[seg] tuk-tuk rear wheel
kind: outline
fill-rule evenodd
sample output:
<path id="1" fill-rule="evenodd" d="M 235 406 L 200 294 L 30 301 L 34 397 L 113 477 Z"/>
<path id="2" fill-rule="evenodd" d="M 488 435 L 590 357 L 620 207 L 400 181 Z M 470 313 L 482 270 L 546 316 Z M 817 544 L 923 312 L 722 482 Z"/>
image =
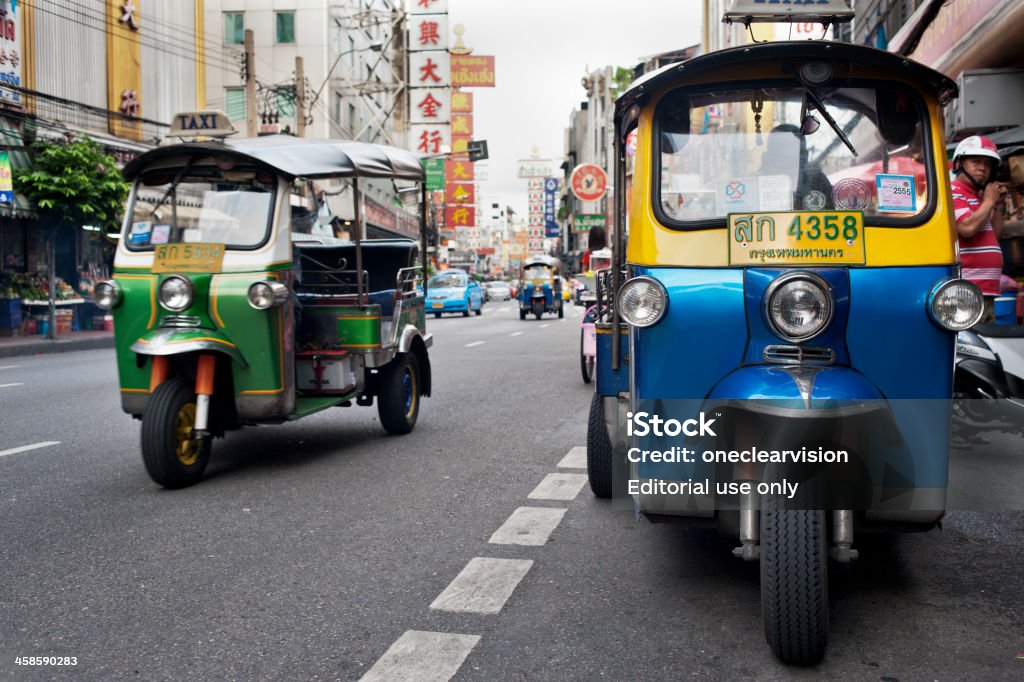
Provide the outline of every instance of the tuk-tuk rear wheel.
<path id="1" fill-rule="evenodd" d="M 593 396 L 588 417 L 587 436 L 586 442 L 587 448 L 587 471 L 589 484 L 595 496 L 601 498 L 610 498 L 613 494 L 613 445 L 606 429 L 603 397 L 596 392 Z"/>
<path id="2" fill-rule="evenodd" d="M 760 570 L 762 613 L 766 638 L 776 657 L 786 663 L 798 665 L 812 665 L 824 657 L 828 636 L 828 608 L 826 516 L 823 510 L 780 509 L 775 496 L 762 496 L 760 534 Z"/>
<path id="3" fill-rule="evenodd" d="M 406 434 L 412 431 L 417 420 L 420 400 L 420 374 L 418 361 L 413 353 L 404 353 L 383 370 L 379 381 L 378 404 L 378 415 L 385 430 L 393 434 Z"/>
<path id="4" fill-rule="evenodd" d="M 189 383 L 182 379 L 169 379 L 158 386 L 150 396 L 142 416 L 141 441 L 142 456 L 147 472 L 154 482 L 166 488 L 183 488 L 197 483 L 201 478 L 210 457 L 211 441 L 207 438 L 192 438 L 196 411 L 195 395 Z"/>
<path id="5" fill-rule="evenodd" d="M 584 352 L 584 337 L 585 331 L 581 328 L 580 339 L 580 349 L 581 371 L 582 377 L 585 384 L 591 383 L 593 376 L 596 363 L 596 358 L 593 356 L 587 356 Z"/>

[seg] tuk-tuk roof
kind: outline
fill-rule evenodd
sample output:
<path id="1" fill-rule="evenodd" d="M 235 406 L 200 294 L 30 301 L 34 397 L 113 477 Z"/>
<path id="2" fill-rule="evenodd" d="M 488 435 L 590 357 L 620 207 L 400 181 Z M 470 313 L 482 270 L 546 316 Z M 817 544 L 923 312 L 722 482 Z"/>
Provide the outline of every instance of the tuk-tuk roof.
<path id="1" fill-rule="evenodd" d="M 561 262 L 557 259 L 549 256 L 533 256 L 523 262 L 523 266 L 536 265 L 538 264 L 552 267 L 557 265 Z"/>
<path id="2" fill-rule="evenodd" d="M 746 65 L 758 61 L 777 63 L 792 60 L 808 61 L 818 59 L 833 61 L 847 61 L 866 66 L 886 68 L 908 80 L 921 85 L 935 93 L 941 105 L 956 97 L 958 90 L 956 83 L 942 73 L 900 55 L 871 47 L 846 43 L 823 41 L 780 41 L 750 44 L 716 51 L 681 62 L 672 63 L 642 76 L 631 84 L 615 103 L 617 117 L 644 96 L 674 82 L 695 77 L 709 70 L 736 65 Z"/>
<path id="3" fill-rule="evenodd" d="M 156 160 L 175 155 L 199 152 L 240 157 L 292 178 L 355 177 L 388 178 L 423 181 L 425 173 L 419 157 L 410 151 L 394 147 L 354 141 L 305 139 L 286 135 L 273 135 L 264 137 L 217 141 L 187 142 L 153 149 L 137 157 L 125 166 L 123 173 L 126 179 L 131 180 Z"/>

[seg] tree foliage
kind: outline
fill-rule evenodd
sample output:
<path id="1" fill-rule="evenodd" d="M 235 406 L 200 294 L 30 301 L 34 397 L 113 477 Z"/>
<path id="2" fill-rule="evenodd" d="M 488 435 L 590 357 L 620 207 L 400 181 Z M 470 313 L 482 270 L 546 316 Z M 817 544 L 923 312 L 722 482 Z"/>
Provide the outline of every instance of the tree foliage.
<path id="1" fill-rule="evenodd" d="M 90 138 L 86 137 L 63 145 L 46 141 L 36 142 L 31 168 L 14 173 L 14 187 L 42 211 L 50 213 L 60 220 L 77 225 L 92 225 L 113 231 L 119 227 L 130 185 L 122 177 L 112 157 L 108 155 Z"/>

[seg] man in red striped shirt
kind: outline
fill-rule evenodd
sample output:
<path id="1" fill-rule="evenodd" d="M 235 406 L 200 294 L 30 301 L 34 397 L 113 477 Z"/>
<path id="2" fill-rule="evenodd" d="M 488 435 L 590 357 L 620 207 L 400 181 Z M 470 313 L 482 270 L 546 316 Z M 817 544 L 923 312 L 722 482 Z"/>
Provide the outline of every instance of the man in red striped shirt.
<path id="1" fill-rule="evenodd" d="M 1003 230 L 1002 200 L 1008 189 L 1000 183 L 989 182 L 1000 159 L 994 143 L 985 137 L 971 136 L 960 142 L 953 155 L 953 171 L 956 177 L 952 183 L 952 199 L 957 228 L 962 277 L 978 285 L 985 297 L 985 310 L 981 322 L 994 323 L 994 301 L 1000 292 L 1000 277 L 1003 265 L 1002 251 L 998 242 Z"/>

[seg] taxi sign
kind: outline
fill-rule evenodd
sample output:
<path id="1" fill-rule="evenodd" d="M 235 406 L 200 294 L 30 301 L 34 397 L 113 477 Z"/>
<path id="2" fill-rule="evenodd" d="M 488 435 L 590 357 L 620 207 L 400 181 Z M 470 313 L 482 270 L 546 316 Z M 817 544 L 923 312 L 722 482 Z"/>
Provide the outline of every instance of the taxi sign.
<path id="1" fill-rule="evenodd" d="M 863 213 L 859 211 L 834 211 L 830 212 L 776 212 L 728 214 L 729 265 L 739 266 L 810 265 L 837 265 L 864 264 L 866 257 L 864 238 Z"/>
<path id="2" fill-rule="evenodd" d="M 183 272 L 221 272 L 225 249 L 225 244 L 203 243 L 177 243 L 175 244 L 163 244 L 155 246 L 155 255 L 152 273 Z"/>
<path id="3" fill-rule="evenodd" d="M 226 137 L 237 133 L 228 116 L 220 111 L 209 110 L 205 111 L 183 112 L 174 115 L 168 135 L 176 137 L 192 137 L 196 136 L 217 137 Z"/>
<path id="4" fill-rule="evenodd" d="M 847 6 L 845 0 L 734 0 L 731 7 L 723 15 L 723 23 L 735 22 L 744 24 L 761 23 L 814 22 L 827 24 L 850 22 L 854 17 L 855 12 Z"/>

